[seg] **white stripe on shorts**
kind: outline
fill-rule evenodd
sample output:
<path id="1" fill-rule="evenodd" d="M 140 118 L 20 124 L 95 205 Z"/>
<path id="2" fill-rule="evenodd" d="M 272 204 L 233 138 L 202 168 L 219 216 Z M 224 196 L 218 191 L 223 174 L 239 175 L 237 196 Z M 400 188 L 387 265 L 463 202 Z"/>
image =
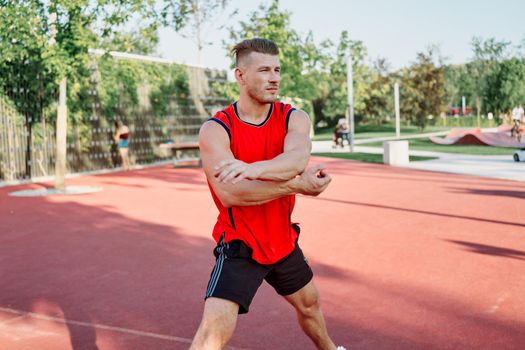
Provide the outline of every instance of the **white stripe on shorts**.
<path id="1" fill-rule="evenodd" d="M 224 243 L 224 233 L 220 238 L 218 252 L 219 252 L 219 256 L 212 272 L 208 285 L 206 294 L 206 298 L 210 297 L 213 293 L 215 289 L 222 271 L 223 264 L 226 257 L 224 253 L 224 249 L 229 245 Z"/>

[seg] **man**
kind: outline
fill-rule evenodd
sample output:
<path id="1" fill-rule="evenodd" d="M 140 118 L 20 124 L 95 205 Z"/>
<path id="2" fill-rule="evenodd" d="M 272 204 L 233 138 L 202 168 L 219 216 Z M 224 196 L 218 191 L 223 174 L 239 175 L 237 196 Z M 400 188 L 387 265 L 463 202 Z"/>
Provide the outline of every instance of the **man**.
<path id="1" fill-rule="evenodd" d="M 521 140 L 521 124 L 523 120 L 524 112 L 523 108 L 521 104 L 517 105 L 519 106 L 513 108 L 512 113 L 513 126 L 511 130 L 511 136 L 515 138 L 519 143 Z"/>
<path id="2" fill-rule="evenodd" d="M 520 103 L 518 106 L 513 108 L 512 113 L 512 120 L 516 123 L 520 123 L 524 120 L 522 120 L 524 113 L 523 107 Z"/>
<path id="3" fill-rule="evenodd" d="M 219 216 L 213 232 L 217 245 L 214 251 L 216 264 L 211 274 L 206 294 L 203 317 L 190 349 L 195 350 L 222 349 L 230 339 L 235 329 L 238 314 L 247 313 L 251 302 L 264 279 L 296 309 L 300 325 L 318 349 L 335 350 L 336 346 L 328 335 L 319 303 L 319 294 L 312 280 L 312 272 L 297 243 L 299 227 L 290 221 L 296 193 L 316 196 L 325 190 L 331 180 L 321 164 L 306 169 L 311 149 L 309 118 L 307 114 L 277 100 L 280 79 L 279 50 L 271 40 L 255 38 L 238 43 L 232 51 L 236 58 L 235 76 L 240 88 L 239 100 L 218 113 L 201 127 L 199 141 L 203 166 Z"/>

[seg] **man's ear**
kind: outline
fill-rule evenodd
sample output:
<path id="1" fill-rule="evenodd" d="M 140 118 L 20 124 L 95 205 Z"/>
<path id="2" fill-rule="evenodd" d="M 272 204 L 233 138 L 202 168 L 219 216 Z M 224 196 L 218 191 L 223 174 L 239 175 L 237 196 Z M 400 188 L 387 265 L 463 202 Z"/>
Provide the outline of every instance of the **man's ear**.
<path id="1" fill-rule="evenodd" d="M 240 85 L 243 85 L 244 83 L 244 72 L 238 67 L 236 67 L 235 70 L 235 77 L 237 81 Z"/>

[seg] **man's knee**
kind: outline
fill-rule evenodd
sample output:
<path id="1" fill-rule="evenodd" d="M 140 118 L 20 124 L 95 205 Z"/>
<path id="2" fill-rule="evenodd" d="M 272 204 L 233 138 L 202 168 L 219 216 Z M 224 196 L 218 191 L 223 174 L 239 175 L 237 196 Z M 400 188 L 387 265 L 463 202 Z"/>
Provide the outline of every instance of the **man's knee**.
<path id="1" fill-rule="evenodd" d="M 239 305 L 227 300 L 215 298 L 208 298 L 205 303 L 204 311 L 201 323 L 193 341 L 191 349 L 221 349 L 228 341 L 232 335 L 236 325 Z"/>
<path id="2" fill-rule="evenodd" d="M 205 305 L 203 316 L 203 322 L 212 324 L 224 325 L 229 324 L 233 322 L 235 324 L 237 317 L 239 308 L 238 304 L 229 300 L 211 297 L 206 300 Z"/>
<path id="3" fill-rule="evenodd" d="M 304 318 L 310 318 L 315 316 L 319 312 L 320 308 L 320 298 L 319 293 L 316 291 L 311 293 L 307 296 L 301 300 L 301 302 L 295 305 L 297 312 Z"/>
<path id="4" fill-rule="evenodd" d="M 208 331 L 208 332 L 214 330 L 220 331 L 219 334 L 229 330 L 235 326 L 237 317 L 228 313 L 209 313 L 202 316 L 201 327 Z"/>

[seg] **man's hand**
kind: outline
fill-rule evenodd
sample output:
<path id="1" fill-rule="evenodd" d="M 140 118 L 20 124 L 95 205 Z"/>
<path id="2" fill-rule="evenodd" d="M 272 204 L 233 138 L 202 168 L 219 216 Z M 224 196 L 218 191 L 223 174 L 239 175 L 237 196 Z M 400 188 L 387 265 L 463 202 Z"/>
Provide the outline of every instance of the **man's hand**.
<path id="1" fill-rule="evenodd" d="M 222 160 L 214 169 L 215 171 L 214 177 L 215 176 L 219 182 L 227 183 L 231 181 L 232 185 L 244 179 L 255 180 L 259 178 L 262 170 L 258 167 L 256 163 L 249 164 L 239 160 L 235 159 Z"/>
<path id="2" fill-rule="evenodd" d="M 297 191 L 302 194 L 312 196 L 316 196 L 323 192 L 328 186 L 331 181 L 330 175 L 325 172 L 325 164 L 320 164 L 307 168 L 299 177 L 295 178 L 297 186 Z"/>

